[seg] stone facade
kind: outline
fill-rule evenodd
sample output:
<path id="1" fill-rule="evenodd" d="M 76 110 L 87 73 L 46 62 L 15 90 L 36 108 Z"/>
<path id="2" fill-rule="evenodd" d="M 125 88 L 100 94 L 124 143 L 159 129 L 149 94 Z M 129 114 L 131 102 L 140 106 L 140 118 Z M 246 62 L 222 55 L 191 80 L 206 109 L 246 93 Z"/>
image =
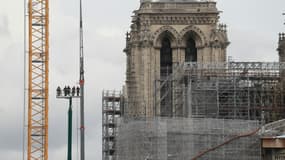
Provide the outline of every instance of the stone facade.
<path id="1" fill-rule="evenodd" d="M 152 117 L 156 115 L 160 115 L 160 109 L 154 109 L 155 98 L 154 93 L 155 87 L 155 80 L 159 81 L 162 75 L 162 69 L 161 65 L 163 64 L 161 56 L 163 51 L 163 41 L 169 41 L 170 45 L 171 64 L 166 65 L 171 71 L 175 64 L 180 64 L 186 62 L 186 55 L 188 43 L 193 46 L 189 48 L 190 62 L 205 63 L 212 63 L 225 62 L 227 56 L 226 49 L 229 44 L 227 36 L 226 25 L 218 24 L 219 20 L 219 12 L 216 6 L 216 2 L 207 1 L 201 2 L 190 0 L 162 1 L 142 0 L 139 10 L 134 11 L 131 27 L 131 31 L 127 35 L 127 43 L 125 51 L 127 58 L 126 103 L 127 102 L 126 114 L 140 117 L 144 116 L 148 117 Z M 191 54 L 194 47 L 195 54 Z"/>

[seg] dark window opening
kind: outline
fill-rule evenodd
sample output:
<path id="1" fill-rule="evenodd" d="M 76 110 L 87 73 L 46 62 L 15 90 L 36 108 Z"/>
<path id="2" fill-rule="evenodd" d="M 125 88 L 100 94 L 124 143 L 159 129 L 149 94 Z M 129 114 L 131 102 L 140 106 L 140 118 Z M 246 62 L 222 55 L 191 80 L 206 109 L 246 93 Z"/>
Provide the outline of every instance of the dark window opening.
<path id="1" fill-rule="evenodd" d="M 166 77 L 170 75 L 172 72 L 172 54 L 171 43 L 169 39 L 170 38 L 165 37 L 162 41 L 161 43 L 160 58 L 160 67 L 161 79 L 162 81 L 166 80 Z M 170 81 L 165 82 L 167 83 L 163 83 L 163 87 L 162 85 L 161 88 L 160 92 L 161 96 L 160 95 L 161 100 L 160 107 L 161 107 L 160 114 L 162 116 L 171 117 L 172 115 L 172 82 Z"/>
<path id="2" fill-rule="evenodd" d="M 186 45 L 185 56 L 185 62 L 197 62 L 197 51 L 196 44 L 194 40 L 195 39 L 189 38 L 187 41 Z"/>
<path id="3" fill-rule="evenodd" d="M 168 38 L 164 38 L 162 41 L 162 45 L 160 53 L 160 60 L 161 72 L 161 76 L 166 76 L 172 73 L 172 54 L 171 43 L 169 39 Z"/>

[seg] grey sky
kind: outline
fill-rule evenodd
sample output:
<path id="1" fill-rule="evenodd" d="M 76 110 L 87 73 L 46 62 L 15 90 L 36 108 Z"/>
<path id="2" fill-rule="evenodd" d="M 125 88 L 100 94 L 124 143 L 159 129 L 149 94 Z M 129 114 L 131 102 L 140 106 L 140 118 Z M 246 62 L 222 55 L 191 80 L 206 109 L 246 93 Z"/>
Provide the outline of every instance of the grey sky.
<path id="1" fill-rule="evenodd" d="M 104 89 L 120 89 L 125 80 L 125 55 L 122 51 L 125 45 L 125 33 L 129 28 L 131 20 L 132 11 L 138 8 L 139 4 L 139 0 L 125 0 L 121 1 L 115 0 L 84 0 L 84 21 L 86 69 L 86 160 L 93 160 L 101 159 L 101 91 Z M 1 159 L 10 160 L 18 160 L 22 158 L 21 149 L 21 145 L 23 110 L 23 19 L 23 0 L 18 0 L 8 1 L 0 0 L 2 2 L 0 6 L 0 68 L 1 78 L 0 89 L 1 87 L 0 97 L 1 101 L 0 106 L 0 151 Z M 57 85 L 76 84 L 78 80 L 78 53 L 79 49 L 78 44 L 78 0 L 69 1 L 65 0 L 58 1 L 50 0 L 50 31 L 51 29 L 50 42 L 50 108 L 49 112 L 50 124 L 50 153 L 49 155 L 51 160 L 62 159 L 66 158 L 66 128 L 67 102 L 55 99 L 55 90 Z M 276 49 L 277 48 L 278 32 L 285 31 L 285 27 L 283 23 L 285 19 L 281 14 L 285 11 L 285 0 L 219 0 L 218 3 L 219 10 L 224 11 L 221 15 L 221 22 L 228 24 L 229 36 L 231 43 L 227 53 L 238 60 L 257 61 L 278 61 Z M 78 106 L 78 102 L 74 101 L 74 111 Z M 76 129 L 74 129 L 74 142 L 76 142 Z M 76 144 L 74 149 L 76 152 Z"/>

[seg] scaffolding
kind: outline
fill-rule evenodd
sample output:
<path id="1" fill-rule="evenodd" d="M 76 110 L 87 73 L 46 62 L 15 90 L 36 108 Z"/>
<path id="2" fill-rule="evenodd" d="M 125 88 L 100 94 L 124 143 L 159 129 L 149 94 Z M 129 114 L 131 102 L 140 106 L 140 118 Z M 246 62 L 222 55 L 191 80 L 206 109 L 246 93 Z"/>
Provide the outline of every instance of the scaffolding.
<path id="1" fill-rule="evenodd" d="M 166 118 L 158 118 L 138 119 L 122 119 L 119 124 L 119 133 L 117 138 L 116 155 L 118 160 L 194 160 L 200 153 L 226 142 L 234 137 L 255 131 L 259 126 L 259 121 L 223 119 L 201 118 Z M 239 138 L 232 142 L 219 147 L 200 157 L 199 160 L 249 160 L 260 160 L 261 155 L 260 146 L 260 140 L 258 135 L 254 134 L 253 135 Z"/>
<path id="2" fill-rule="evenodd" d="M 233 119 L 256 120 L 261 120 L 262 111 L 264 112 L 266 122 L 270 122 L 285 118 L 284 110 L 284 75 L 285 65 L 281 63 L 249 62 L 231 62 L 227 63 L 211 63 L 207 64 L 191 63 L 180 64 L 174 66 L 173 73 L 169 76 L 162 79 L 156 80 L 155 97 L 155 107 L 159 114 L 159 110 L 171 110 L 172 112 L 167 116 L 176 117 L 211 118 Z M 169 109 L 162 109 L 166 107 L 172 107 Z M 163 104 L 168 104 L 167 106 Z"/>
<path id="3" fill-rule="evenodd" d="M 237 160 L 241 159 L 252 160 L 261 160 L 261 150 L 260 137 L 257 133 L 261 125 L 285 118 L 284 100 L 285 80 L 285 63 L 247 62 L 228 62 L 226 63 L 211 63 L 207 64 L 193 63 L 189 63 L 173 65 L 171 73 L 167 76 L 161 75 L 159 79 L 155 80 L 154 97 L 154 103 L 155 117 L 148 117 L 144 115 L 134 117 L 128 116 L 124 116 L 117 122 L 118 128 L 116 139 L 116 148 L 115 157 L 119 160 L 197 160 Z M 135 106 L 135 104 L 142 104 L 142 102 L 136 102 L 130 107 L 136 107 L 141 106 L 142 111 L 147 106 L 141 105 Z M 125 112 L 128 113 L 129 106 L 124 104 Z"/>
<path id="4" fill-rule="evenodd" d="M 115 151 L 117 132 L 117 127 L 116 123 L 117 119 L 121 117 L 121 108 L 122 96 L 121 92 L 115 91 L 103 91 L 102 96 L 102 109 L 103 113 L 102 114 L 102 132 L 103 150 L 103 154 L 102 159 L 105 160 L 113 160 L 116 158 L 114 157 Z"/>

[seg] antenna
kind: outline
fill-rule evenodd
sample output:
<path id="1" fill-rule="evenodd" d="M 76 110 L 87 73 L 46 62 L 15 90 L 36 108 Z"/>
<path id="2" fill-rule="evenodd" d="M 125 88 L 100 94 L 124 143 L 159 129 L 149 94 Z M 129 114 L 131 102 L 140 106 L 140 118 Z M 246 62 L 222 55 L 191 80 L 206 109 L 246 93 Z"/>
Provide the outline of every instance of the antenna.
<path id="1" fill-rule="evenodd" d="M 82 7 L 82 0 L 80 0 L 80 76 L 79 80 L 80 86 L 80 94 L 81 92 L 80 101 L 80 158 L 81 160 L 85 160 L 85 137 L 84 112 L 84 85 L 85 81 L 84 76 L 84 58 L 83 35 L 83 24 Z"/>

